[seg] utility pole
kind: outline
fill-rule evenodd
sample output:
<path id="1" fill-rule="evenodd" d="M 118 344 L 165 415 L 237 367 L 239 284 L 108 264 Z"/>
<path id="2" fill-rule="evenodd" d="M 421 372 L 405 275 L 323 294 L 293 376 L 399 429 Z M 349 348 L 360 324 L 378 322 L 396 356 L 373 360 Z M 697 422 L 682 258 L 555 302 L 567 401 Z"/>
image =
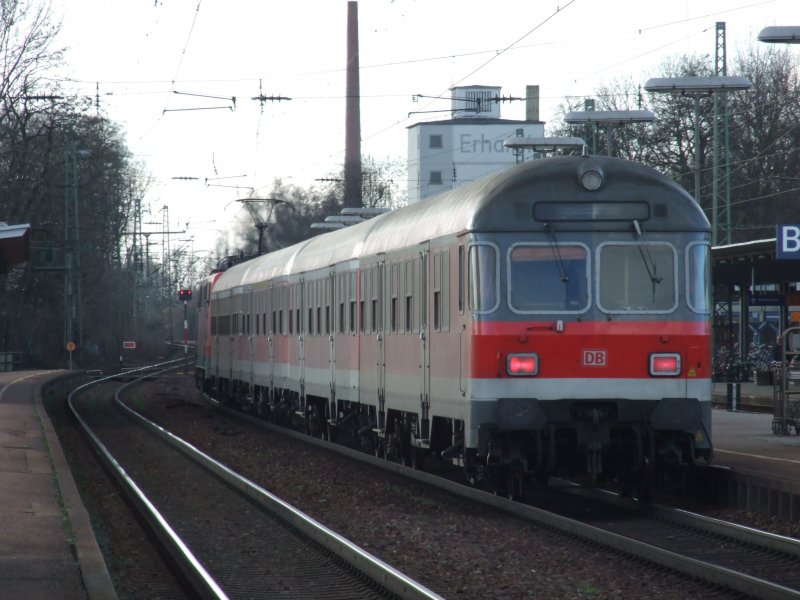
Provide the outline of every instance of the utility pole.
<path id="1" fill-rule="evenodd" d="M 714 92 L 713 152 L 714 156 L 712 171 L 712 220 L 714 224 L 714 243 L 724 245 L 732 243 L 732 218 L 730 202 L 729 130 L 728 125 L 727 96 L 726 92 Z M 727 76 L 726 53 L 726 31 L 725 22 L 716 22 L 715 65 L 715 76 Z M 720 191 L 720 164 L 723 168 L 722 183 L 722 191 Z M 724 224 L 724 228 L 720 225 L 721 219 Z"/>
<path id="2" fill-rule="evenodd" d="M 64 213 L 65 239 L 65 303 L 64 344 L 69 353 L 69 368 L 72 369 L 72 352 L 77 349 L 80 357 L 82 350 L 82 296 L 81 291 L 80 250 L 78 198 L 77 150 L 73 133 L 70 129 L 67 133 L 65 152 L 65 184 Z"/>

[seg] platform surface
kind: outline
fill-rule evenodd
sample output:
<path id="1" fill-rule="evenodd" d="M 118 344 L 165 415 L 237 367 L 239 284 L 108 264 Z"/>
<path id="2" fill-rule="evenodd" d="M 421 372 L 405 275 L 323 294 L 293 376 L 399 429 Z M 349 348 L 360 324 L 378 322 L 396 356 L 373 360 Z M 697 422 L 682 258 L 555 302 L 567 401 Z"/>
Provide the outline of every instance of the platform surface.
<path id="1" fill-rule="evenodd" d="M 0 372 L 0 532 L 0 599 L 51 600 L 57 598 L 100 600 L 117 598 L 92 529 L 88 514 L 79 495 L 59 442 L 41 400 L 41 387 L 44 382 L 67 373 L 56 371 Z"/>

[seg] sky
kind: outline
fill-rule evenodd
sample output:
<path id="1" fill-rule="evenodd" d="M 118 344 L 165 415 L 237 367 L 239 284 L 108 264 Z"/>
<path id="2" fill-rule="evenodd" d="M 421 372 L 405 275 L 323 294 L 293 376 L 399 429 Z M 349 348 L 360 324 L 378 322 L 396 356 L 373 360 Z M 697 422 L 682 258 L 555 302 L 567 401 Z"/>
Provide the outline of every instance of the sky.
<path id="1" fill-rule="evenodd" d="M 151 212 L 143 219 L 155 230 L 185 231 L 196 253 L 211 251 L 220 235 L 227 237 L 234 219 L 251 222 L 239 198 L 267 196 L 275 179 L 307 188 L 340 174 L 344 158 L 347 0 L 51 0 L 54 14 L 62 22 L 59 43 L 67 49 L 62 84 L 67 91 L 92 98 L 96 109 L 121 125 L 132 153 L 154 180 L 145 202 Z M 557 108 L 565 99 L 590 97 L 603 84 L 627 77 L 641 82 L 658 75 L 662 61 L 686 54 L 715 54 L 715 22 L 725 22 L 729 65 L 739 50 L 756 44 L 759 31 L 768 25 L 800 25 L 800 1 L 791 0 L 362 0 L 358 1 L 362 155 L 406 161 L 408 127 L 416 122 L 448 118 L 450 88 L 457 85 L 499 85 L 503 96 L 524 97 L 526 84 L 540 86 L 540 119 L 553 126 Z M 502 118 L 524 119 L 525 102 L 515 101 L 501 104 Z M 292 99 L 260 102 L 261 96 Z"/>

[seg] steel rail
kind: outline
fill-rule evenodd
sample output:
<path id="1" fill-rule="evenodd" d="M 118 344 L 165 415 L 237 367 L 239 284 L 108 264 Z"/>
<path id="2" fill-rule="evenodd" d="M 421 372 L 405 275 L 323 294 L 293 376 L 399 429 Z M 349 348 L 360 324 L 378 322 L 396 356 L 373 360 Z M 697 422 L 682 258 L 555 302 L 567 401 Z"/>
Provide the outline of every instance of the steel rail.
<path id="1" fill-rule="evenodd" d="M 528 520 L 626 554 L 696 578 L 702 581 L 754 597 L 773 600 L 800 599 L 800 590 L 789 588 L 718 565 L 689 557 L 585 523 L 562 516 L 428 473 L 385 460 L 357 450 L 309 436 L 299 432 L 272 424 L 221 405 L 212 399 L 208 399 L 229 414 L 291 437 L 449 492 L 499 509 Z M 713 519 L 704 518 L 709 524 L 709 530 L 742 541 L 755 542 L 746 538 L 749 528 Z M 759 538 L 768 541 L 769 547 L 776 551 L 796 553 L 795 547 L 800 547 L 800 542 L 759 531 Z M 691 513 L 682 510 L 682 514 L 674 513 L 670 518 L 688 520 Z M 734 526 L 728 531 L 723 531 L 728 524 Z M 691 525 L 697 526 L 700 514 Z M 660 511 L 669 510 L 661 506 Z"/>
<path id="2" fill-rule="evenodd" d="M 67 402 L 70 410 L 80 426 L 82 432 L 87 438 L 118 483 L 127 499 L 136 507 L 160 542 L 175 561 L 184 577 L 200 598 L 213 600 L 229 598 L 226 594 L 142 491 L 116 460 L 80 415 L 74 403 L 78 396 L 95 386 L 118 377 L 116 374 L 87 383 L 75 389 L 68 395 Z M 166 372 L 175 368 L 175 360 L 127 372 L 126 376 L 133 373 L 148 373 L 141 378 L 134 381 L 141 381 L 151 375 L 153 370 L 162 369 Z M 183 363 L 183 357 L 176 362 Z"/>
<path id="3" fill-rule="evenodd" d="M 115 401 L 128 415 L 161 439 L 180 451 L 256 503 L 277 516 L 367 577 L 403 600 L 444 600 L 440 596 L 380 559 L 376 557 L 258 485 L 238 474 L 190 444 L 149 420 L 125 404 L 120 396 L 129 387 L 139 382 L 130 382 L 116 392 Z"/>

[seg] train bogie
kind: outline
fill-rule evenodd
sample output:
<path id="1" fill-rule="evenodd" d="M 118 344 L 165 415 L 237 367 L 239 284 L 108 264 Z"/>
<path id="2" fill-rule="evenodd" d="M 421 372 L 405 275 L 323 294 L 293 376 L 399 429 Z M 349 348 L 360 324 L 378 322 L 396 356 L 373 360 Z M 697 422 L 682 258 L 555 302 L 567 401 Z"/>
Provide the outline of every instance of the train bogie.
<path id="1" fill-rule="evenodd" d="M 497 490 L 516 496 L 527 479 L 545 480 L 556 473 L 584 473 L 597 480 L 613 478 L 627 484 L 654 480 L 656 472 L 711 459 L 710 419 L 709 224 L 694 200 L 673 182 L 640 165 L 603 157 L 566 157 L 529 162 L 432 199 L 235 266 L 211 282 L 206 304 L 201 304 L 198 347 L 207 349 L 197 366 L 204 385 L 226 399 L 271 418 L 298 424 L 311 434 L 337 438 L 416 467 L 429 455 L 460 463 L 471 480 L 484 480 Z"/>

